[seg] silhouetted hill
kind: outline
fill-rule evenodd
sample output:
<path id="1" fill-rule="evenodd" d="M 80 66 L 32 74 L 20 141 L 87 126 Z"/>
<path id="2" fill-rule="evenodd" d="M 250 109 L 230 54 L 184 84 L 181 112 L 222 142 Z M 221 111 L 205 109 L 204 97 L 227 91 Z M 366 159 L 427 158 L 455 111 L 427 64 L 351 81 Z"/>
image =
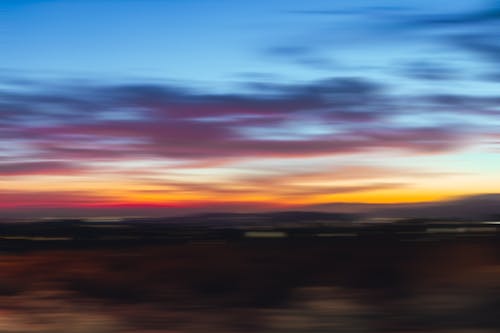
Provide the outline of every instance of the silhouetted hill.
<path id="1" fill-rule="evenodd" d="M 482 195 L 473 196 L 442 202 L 422 204 L 404 207 L 398 207 L 376 210 L 376 214 L 387 215 L 401 217 L 436 218 L 479 219 L 477 220 L 490 219 L 494 216 L 500 215 L 500 194 L 484 194 Z"/>
<path id="2" fill-rule="evenodd" d="M 472 219 L 476 220 L 493 219 L 500 217 L 500 194 L 483 194 L 443 201 L 433 202 L 427 202 L 408 204 L 385 204 L 341 203 L 334 203 L 311 206 L 307 207 L 312 210 L 328 211 L 357 212 L 372 217 L 414 218 L 419 218 L 430 219 L 434 218 L 439 219 Z"/>

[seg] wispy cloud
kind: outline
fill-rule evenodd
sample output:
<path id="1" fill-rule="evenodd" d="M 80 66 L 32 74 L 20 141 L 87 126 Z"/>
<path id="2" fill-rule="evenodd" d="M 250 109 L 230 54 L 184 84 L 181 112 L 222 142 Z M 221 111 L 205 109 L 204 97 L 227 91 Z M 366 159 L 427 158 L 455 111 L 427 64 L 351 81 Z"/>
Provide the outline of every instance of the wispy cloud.
<path id="1" fill-rule="evenodd" d="M 7 92 L 3 94 L 6 107 L 0 122 L 7 130 L 2 132 L 3 141 L 30 147 L 29 161 L 12 160 L 4 166 L 4 170 L 44 170 L 74 167 L 75 163 L 93 160 L 117 160 L 143 157 L 187 160 L 240 158 L 316 156 L 391 149 L 408 152 L 427 153 L 444 152 L 461 148 L 461 142 L 470 140 L 469 132 L 456 124 L 450 126 L 445 122 L 422 126 L 396 121 L 400 117 L 408 112 L 403 105 L 405 99 L 393 97 L 383 86 L 355 78 L 341 78 L 299 85 L 273 85 L 264 92 L 226 95 L 196 93 L 176 87 L 156 85 L 104 86 L 86 86 L 70 88 L 63 91 L 51 91 L 48 86 L 45 92 Z M 424 118 L 436 111 L 433 106 L 453 104 L 453 107 L 488 104 L 489 100 L 481 99 L 475 100 L 465 96 L 433 98 L 429 95 L 428 100 L 436 102 L 415 114 Z M 483 107 L 466 111 L 486 116 Z M 476 135 L 481 136 L 480 127 Z"/>

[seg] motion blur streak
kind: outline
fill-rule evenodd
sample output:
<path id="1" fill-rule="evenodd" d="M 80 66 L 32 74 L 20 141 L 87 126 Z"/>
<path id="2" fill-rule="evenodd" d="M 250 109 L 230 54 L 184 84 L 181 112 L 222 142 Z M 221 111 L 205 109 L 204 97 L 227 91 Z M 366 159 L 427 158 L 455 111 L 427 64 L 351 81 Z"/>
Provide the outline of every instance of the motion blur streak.
<path id="1" fill-rule="evenodd" d="M 0 333 L 275 333 L 489 333 L 500 332 L 500 0 L 251 0 L 0 0 Z"/>
<path id="2" fill-rule="evenodd" d="M 0 332 L 293 332 L 456 332 L 465 327 L 468 332 L 496 332 L 500 327 L 498 317 L 492 314 L 498 312 L 500 261 L 491 253 L 498 253 L 498 243 L 469 241 L 460 243 L 420 242 L 404 245 L 388 242 L 363 243 L 346 241 L 329 244 L 276 245 L 272 239 L 255 245 L 213 243 L 163 247 L 145 247 L 119 250 L 43 251 L 18 255 L 1 255 L 0 260 Z"/>

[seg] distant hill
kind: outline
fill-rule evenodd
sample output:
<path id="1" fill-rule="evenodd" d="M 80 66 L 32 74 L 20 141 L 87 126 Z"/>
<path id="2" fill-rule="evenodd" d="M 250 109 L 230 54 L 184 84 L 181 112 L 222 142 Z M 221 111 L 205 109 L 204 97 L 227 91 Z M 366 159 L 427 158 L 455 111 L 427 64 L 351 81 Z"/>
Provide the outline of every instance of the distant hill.
<path id="1" fill-rule="evenodd" d="M 500 194 L 484 194 L 437 202 L 428 202 L 408 204 L 366 204 L 336 203 L 308 206 L 307 208 L 313 210 L 336 212 L 358 212 L 373 217 L 390 217 L 413 218 L 435 218 L 480 219 L 491 219 L 500 218 Z"/>

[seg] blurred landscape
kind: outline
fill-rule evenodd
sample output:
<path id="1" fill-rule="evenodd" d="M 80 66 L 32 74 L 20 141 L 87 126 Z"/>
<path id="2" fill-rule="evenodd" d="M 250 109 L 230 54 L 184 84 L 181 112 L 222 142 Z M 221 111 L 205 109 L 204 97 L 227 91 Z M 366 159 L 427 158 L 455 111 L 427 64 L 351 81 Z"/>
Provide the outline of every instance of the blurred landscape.
<path id="1" fill-rule="evenodd" d="M 64 220 L 26 221 L 0 224 L 0 332 L 497 332 L 500 326 L 500 262 L 500 221 L 466 221 L 407 219 L 380 222 L 364 220 L 357 215 L 310 212 L 279 212 L 256 214 L 208 214 L 176 218 Z"/>
<path id="2" fill-rule="evenodd" d="M 309 0 L 183 0 L 0 0 L 0 333 L 327 333 L 500 333 L 500 0 Z"/>

